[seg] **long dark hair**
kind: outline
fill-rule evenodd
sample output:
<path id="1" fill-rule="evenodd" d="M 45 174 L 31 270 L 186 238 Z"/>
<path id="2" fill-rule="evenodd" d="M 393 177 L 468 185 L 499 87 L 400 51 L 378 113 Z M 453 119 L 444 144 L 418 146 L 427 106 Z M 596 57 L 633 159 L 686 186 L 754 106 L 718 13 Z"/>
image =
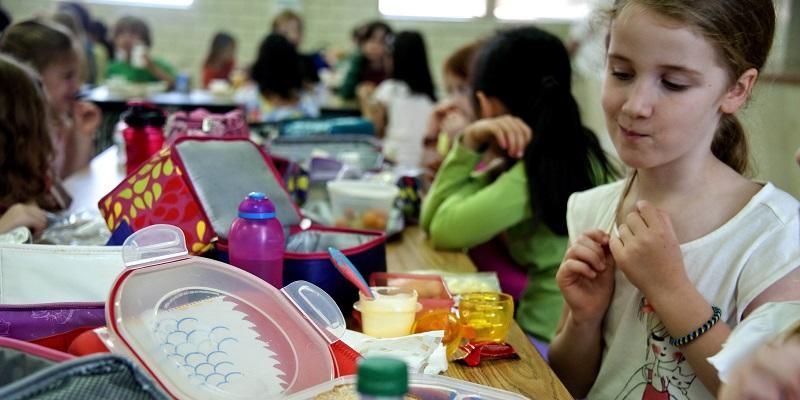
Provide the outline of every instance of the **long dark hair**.
<path id="1" fill-rule="evenodd" d="M 0 129 L 0 168 L 3 172 L 0 176 L 0 208 L 5 209 L 16 203 L 40 200 L 47 191 L 47 185 L 53 150 L 48 128 L 46 98 L 37 74 L 32 69 L 9 56 L 0 53 Z"/>
<path id="2" fill-rule="evenodd" d="M 525 27 L 500 32 L 480 49 L 472 69 L 471 86 L 475 92 L 480 91 L 487 96 L 497 98 L 511 114 L 523 120 L 533 130 L 533 138 L 526 149 L 523 161 L 527 177 L 530 202 L 535 225 L 543 223 L 557 235 L 566 235 L 566 204 L 571 193 L 595 187 L 597 177 L 610 178 L 616 174 L 593 132 L 582 125 L 578 107 L 571 93 L 571 69 L 568 54 L 562 42 L 551 34 L 534 27 Z"/>
<path id="3" fill-rule="evenodd" d="M 277 95 L 285 99 L 291 99 L 297 96 L 302 88 L 302 79 L 300 58 L 294 46 L 282 35 L 273 33 L 268 35 L 261 43 L 256 61 L 251 68 L 251 76 L 257 83 L 262 94 L 268 94 Z"/>
<path id="4" fill-rule="evenodd" d="M 392 76 L 395 79 L 405 82 L 414 93 L 427 95 L 432 101 L 436 101 L 434 92 L 434 88 L 429 69 L 426 48 L 424 40 L 421 34 L 415 31 L 402 31 L 395 35 L 392 44 L 393 70 Z"/>
<path id="5" fill-rule="evenodd" d="M 233 36 L 225 32 L 217 32 L 213 37 L 210 48 L 204 63 L 204 66 L 216 66 L 220 62 L 220 58 L 225 49 L 231 46 L 235 46 L 236 42 Z"/>

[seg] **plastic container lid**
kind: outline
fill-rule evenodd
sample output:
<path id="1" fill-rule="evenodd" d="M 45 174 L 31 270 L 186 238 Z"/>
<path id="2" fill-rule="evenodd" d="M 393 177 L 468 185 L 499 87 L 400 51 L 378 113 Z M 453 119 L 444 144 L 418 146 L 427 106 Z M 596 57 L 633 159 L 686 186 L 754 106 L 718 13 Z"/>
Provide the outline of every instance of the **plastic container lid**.
<path id="1" fill-rule="evenodd" d="M 336 368 L 328 346 L 337 340 L 345 330 L 344 318 L 334 302 L 325 292 L 308 282 L 297 281 L 279 290 L 239 269 L 213 260 L 185 255 L 185 248 L 170 258 L 167 253 L 178 248 L 175 241 L 160 245 L 158 241 L 173 236 L 182 236 L 180 229 L 169 225 L 154 225 L 132 235 L 122 247 L 128 265 L 141 265 L 137 268 L 130 267 L 120 275 L 112 288 L 106 313 L 115 350 L 129 355 L 140 362 L 170 395 L 180 399 L 261 399 L 290 394 L 333 379 Z M 135 261 L 135 255 L 152 257 Z"/>
<path id="2" fill-rule="evenodd" d="M 357 389 L 358 393 L 371 396 L 401 396 L 407 393 L 408 389 L 408 374 L 407 365 L 400 359 L 388 357 L 368 357 L 361 360 L 358 364 L 358 370 Z"/>
<path id="3" fill-rule="evenodd" d="M 422 399 L 431 400 L 441 399 L 446 400 L 527 400 L 528 398 L 522 395 L 445 376 L 417 374 L 409 374 L 408 393 Z M 329 393 L 341 386 L 352 386 L 351 390 L 338 390 L 337 394 L 343 396 L 348 392 L 356 392 L 356 375 L 349 375 L 316 386 L 288 396 L 286 400 L 304 400 L 313 399 L 325 393 Z M 328 399 L 337 397 L 324 397 Z"/>

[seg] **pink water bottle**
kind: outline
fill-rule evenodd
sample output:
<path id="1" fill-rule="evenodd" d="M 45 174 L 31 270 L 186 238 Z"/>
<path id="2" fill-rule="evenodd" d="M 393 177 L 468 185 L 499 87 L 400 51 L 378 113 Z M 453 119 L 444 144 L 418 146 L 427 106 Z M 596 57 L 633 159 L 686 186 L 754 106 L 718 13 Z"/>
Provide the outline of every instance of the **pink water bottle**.
<path id="1" fill-rule="evenodd" d="M 122 119 L 127 125 L 123 132 L 126 154 L 126 170 L 128 174 L 133 172 L 152 155 L 159 151 L 164 146 L 164 133 L 163 128 L 167 119 L 162 111 L 151 104 L 139 101 L 132 101 L 128 103 L 129 107 L 122 115 Z"/>
<path id="2" fill-rule="evenodd" d="M 276 216 L 275 206 L 263 192 L 252 192 L 240 204 L 237 217 L 232 224 L 228 237 L 229 258 L 230 264 L 240 268 L 258 277 L 279 289 L 283 287 L 283 260 L 285 243 L 282 225 Z"/>

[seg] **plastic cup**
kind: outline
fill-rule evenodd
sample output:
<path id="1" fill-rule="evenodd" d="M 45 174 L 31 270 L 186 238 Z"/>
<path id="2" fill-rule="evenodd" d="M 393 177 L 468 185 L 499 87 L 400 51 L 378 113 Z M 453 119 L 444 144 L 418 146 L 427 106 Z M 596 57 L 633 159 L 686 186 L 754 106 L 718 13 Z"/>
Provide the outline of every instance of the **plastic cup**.
<path id="1" fill-rule="evenodd" d="M 514 308 L 513 298 L 509 294 L 490 292 L 463 293 L 459 303 L 459 320 L 464 329 L 464 336 L 472 342 L 503 342 L 508 334 L 513 320 Z"/>
<path id="2" fill-rule="evenodd" d="M 361 313 L 362 332 L 373 337 L 385 338 L 409 335 L 415 320 L 415 315 L 422 307 L 417 301 L 418 296 L 415 289 L 394 287 L 372 287 L 373 300 L 366 298 L 364 294 L 359 291 L 359 301 L 354 304 L 354 308 Z"/>

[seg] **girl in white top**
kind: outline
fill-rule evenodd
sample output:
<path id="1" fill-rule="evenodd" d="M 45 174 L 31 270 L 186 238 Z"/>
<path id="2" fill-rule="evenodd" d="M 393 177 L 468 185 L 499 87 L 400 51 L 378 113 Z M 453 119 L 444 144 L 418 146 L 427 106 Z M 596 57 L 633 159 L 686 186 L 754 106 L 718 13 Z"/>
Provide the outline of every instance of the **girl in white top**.
<path id="1" fill-rule="evenodd" d="M 629 179 L 573 195 L 568 203 L 567 218 L 571 244 L 556 277 L 565 299 L 565 310 L 549 354 L 551 366 L 574 396 L 602 399 L 712 399 L 719 384 L 717 374 L 706 358 L 718 352 L 732 327 L 765 302 L 800 298 L 800 249 L 797 245 L 799 201 L 770 184 L 761 184 L 745 177 L 748 156 L 744 133 L 734 114 L 746 103 L 768 54 L 774 31 L 775 11 L 771 0 L 616 0 L 611 10 L 606 72 L 602 102 L 610 135 L 619 155 L 632 171 Z"/>
<path id="2" fill-rule="evenodd" d="M 405 31 L 397 34 L 390 42 L 392 53 L 392 77 L 382 82 L 370 94 L 360 90 L 358 94 L 362 102 L 363 114 L 375 124 L 376 131 L 383 139 L 383 148 L 385 156 L 399 165 L 409 167 L 420 167 L 424 140 L 428 121 L 433 111 L 435 102 L 434 89 L 429 69 L 424 39 L 418 32 Z"/>

